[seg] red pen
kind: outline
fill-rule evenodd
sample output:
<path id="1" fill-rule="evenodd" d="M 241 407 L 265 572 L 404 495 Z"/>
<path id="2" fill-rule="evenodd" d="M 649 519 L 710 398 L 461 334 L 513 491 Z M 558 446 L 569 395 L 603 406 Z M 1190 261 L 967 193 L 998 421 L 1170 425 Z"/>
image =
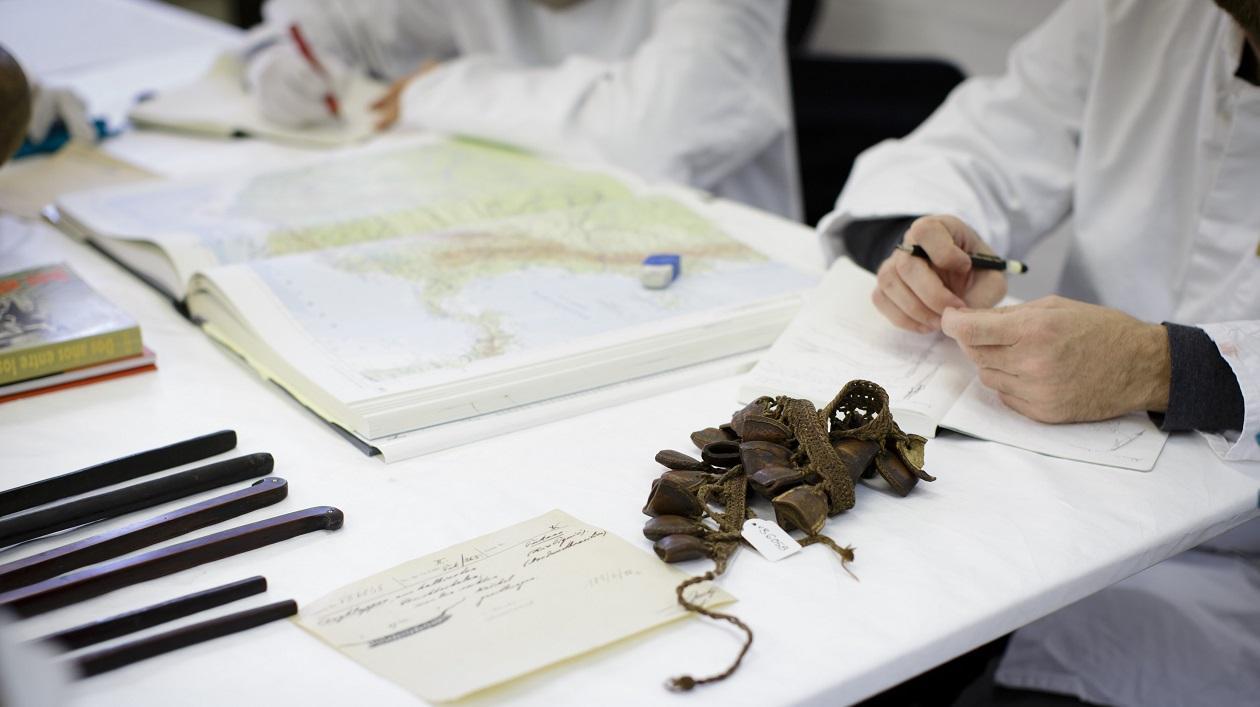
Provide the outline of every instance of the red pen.
<path id="1" fill-rule="evenodd" d="M 329 89 L 324 96 L 324 101 L 330 112 L 335 117 L 341 117 L 337 99 L 331 88 L 331 78 L 317 58 L 302 34 L 298 26 L 295 22 L 289 26 L 290 33 L 299 51 L 315 71 L 324 79 Z"/>

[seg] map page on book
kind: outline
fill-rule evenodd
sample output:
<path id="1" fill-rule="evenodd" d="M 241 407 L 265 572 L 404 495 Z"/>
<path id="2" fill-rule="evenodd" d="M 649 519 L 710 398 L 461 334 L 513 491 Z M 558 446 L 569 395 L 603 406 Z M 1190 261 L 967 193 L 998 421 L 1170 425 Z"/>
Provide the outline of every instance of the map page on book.
<path id="1" fill-rule="evenodd" d="M 242 337 L 262 335 L 274 353 L 335 399 L 346 403 L 418 391 L 438 397 L 474 378 L 483 400 L 456 417 L 466 417 L 507 405 L 495 403 L 495 385 L 483 377 L 501 373 L 511 378 L 513 404 L 561 393 L 551 374 L 563 374 L 575 391 L 626 378 L 669 369 L 765 346 L 796 311 L 798 293 L 813 285 L 816 277 L 772 260 L 729 235 L 676 200 L 662 196 L 641 196 L 522 216 L 483 225 L 308 252 L 212 269 L 194 279 L 189 309 L 215 326 L 225 323 L 215 308 L 230 300 L 243 331 L 222 334 L 240 345 Z M 680 254 L 684 274 L 666 289 L 644 288 L 638 279 L 644 256 L 657 251 Z M 386 434 L 420 426 L 417 418 Z M 509 372 L 531 369 L 526 379 Z"/>
<path id="2" fill-rule="evenodd" d="M 93 238 L 151 242 L 169 258 L 175 282 L 186 283 L 196 271 L 217 265 L 250 261 L 497 220 L 518 215 L 589 205 L 632 197 L 631 189 L 612 175 L 556 164 L 522 153 L 465 141 L 426 140 L 401 146 L 365 148 L 298 165 L 243 174 L 233 173 L 75 193 L 58 200 L 59 210 Z"/>

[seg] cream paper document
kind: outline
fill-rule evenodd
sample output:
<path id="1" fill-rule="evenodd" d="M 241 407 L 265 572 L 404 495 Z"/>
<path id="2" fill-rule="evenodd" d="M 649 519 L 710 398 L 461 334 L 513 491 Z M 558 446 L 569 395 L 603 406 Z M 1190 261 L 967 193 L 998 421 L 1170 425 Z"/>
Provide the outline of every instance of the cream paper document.
<path id="1" fill-rule="evenodd" d="M 300 626 L 365 667 L 429 701 L 452 701 L 686 615 L 675 599 L 675 587 L 689 575 L 666 565 L 654 556 L 601 529 L 586 524 L 561 511 L 555 510 L 536 518 L 398 566 L 338 590 L 306 607 L 295 620 Z M 733 602 L 735 598 L 711 583 L 702 583 L 687 598 L 709 607 Z"/>

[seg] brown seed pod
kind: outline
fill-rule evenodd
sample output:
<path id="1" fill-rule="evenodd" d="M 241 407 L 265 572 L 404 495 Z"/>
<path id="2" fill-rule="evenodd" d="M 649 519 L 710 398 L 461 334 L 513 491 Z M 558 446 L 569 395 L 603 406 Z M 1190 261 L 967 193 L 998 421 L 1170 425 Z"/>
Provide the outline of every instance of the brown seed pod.
<path id="1" fill-rule="evenodd" d="M 748 476 L 749 483 L 753 490 L 765 499 L 772 499 L 788 489 L 806 482 L 806 472 L 800 468 L 784 466 L 767 466 Z"/>
<path id="2" fill-rule="evenodd" d="M 664 537 L 655 542 L 653 548 L 660 559 L 670 563 L 707 557 L 709 553 L 709 547 L 704 541 L 695 536 L 678 534 Z"/>
<path id="3" fill-rule="evenodd" d="M 693 518 L 697 518 L 701 516 L 703 508 L 695 494 L 687 490 L 674 481 L 664 478 L 659 478 L 653 481 L 648 500 L 643 509 L 643 513 L 649 516 L 676 515 Z"/>
<path id="4" fill-rule="evenodd" d="M 720 429 L 714 427 L 710 427 L 690 433 L 690 439 L 696 447 L 701 449 L 713 442 L 728 441 L 730 438 Z"/>
<path id="5" fill-rule="evenodd" d="M 692 493 L 696 493 L 702 485 L 716 482 L 719 476 L 715 474 L 698 471 L 686 470 L 670 470 L 662 473 L 660 478 L 669 480 L 684 489 Z"/>
<path id="6" fill-rule="evenodd" d="M 744 473 L 750 475 L 767 466 L 792 466 L 791 459 L 792 451 L 781 445 L 763 441 L 743 442 L 739 445 L 740 462 L 743 466 Z"/>
<path id="7" fill-rule="evenodd" d="M 652 517 L 646 522 L 643 531 L 644 536 L 649 539 L 655 541 L 671 535 L 687 535 L 702 537 L 710 530 L 698 521 L 680 516 L 670 515 Z"/>
<path id="8" fill-rule="evenodd" d="M 880 444 L 872 440 L 863 440 L 850 438 L 837 441 L 832 444 L 843 467 L 849 474 L 850 478 L 856 482 L 867 471 L 876 455 L 880 450 Z"/>
<path id="9" fill-rule="evenodd" d="M 730 468 L 740 463 L 740 446 L 738 442 L 732 441 L 715 442 L 705 446 L 702 451 L 702 460 L 713 466 L 723 468 Z"/>
<path id="10" fill-rule="evenodd" d="M 775 497 L 772 501 L 777 523 L 787 531 L 798 527 L 808 535 L 818 535 L 825 525 L 828 511 L 827 496 L 818 486 L 797 486 Z"/>
<path id="11" fill-rule="evenodd" d="M 761 397 L 748 404 L 743 408 L 732 415 L 730 426 L 741 439 L 745 438 L 743 426 L 748 416 L 763 416 L 772 401 L 769 397 Z"/>
<path id="12" fill-rule="evenodd" d="M 763 441 L 785 446 L 792 436 L 791 430 L 785 425 L 777 420 L 761 415 L 746 415 L 743 421 L 741 438 L 743 442 Z"/>
<path id="13" fill-rule="evenodd" d="M 909 494 L 918 481 L 918 476 L 896 454 L 883 450 L 876 458 L 875 463 L 879 474 L 887 482 L 894 492 L 903 497 Z"/>
<path id="14" fill-rule="evenodd" d="M 673 470 L 692 470 L 703 471 L 711 468 L 708 464 L 687 454 L 673 450 L 662 450 L 655 455 L 655 461 Z"/>

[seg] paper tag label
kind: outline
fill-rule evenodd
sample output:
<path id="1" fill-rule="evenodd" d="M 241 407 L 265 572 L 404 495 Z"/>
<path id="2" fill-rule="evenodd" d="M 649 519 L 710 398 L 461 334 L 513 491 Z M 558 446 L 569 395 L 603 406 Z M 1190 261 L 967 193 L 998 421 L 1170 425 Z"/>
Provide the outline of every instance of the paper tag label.
<path id="1" fill-rule="evenodd" d="M 778 561 L 801 550 L 802 546 L 776 523 L 762 519 L 755 518 L 745 521 L 740 534 L 761 554 L 770 561 Z"/>

